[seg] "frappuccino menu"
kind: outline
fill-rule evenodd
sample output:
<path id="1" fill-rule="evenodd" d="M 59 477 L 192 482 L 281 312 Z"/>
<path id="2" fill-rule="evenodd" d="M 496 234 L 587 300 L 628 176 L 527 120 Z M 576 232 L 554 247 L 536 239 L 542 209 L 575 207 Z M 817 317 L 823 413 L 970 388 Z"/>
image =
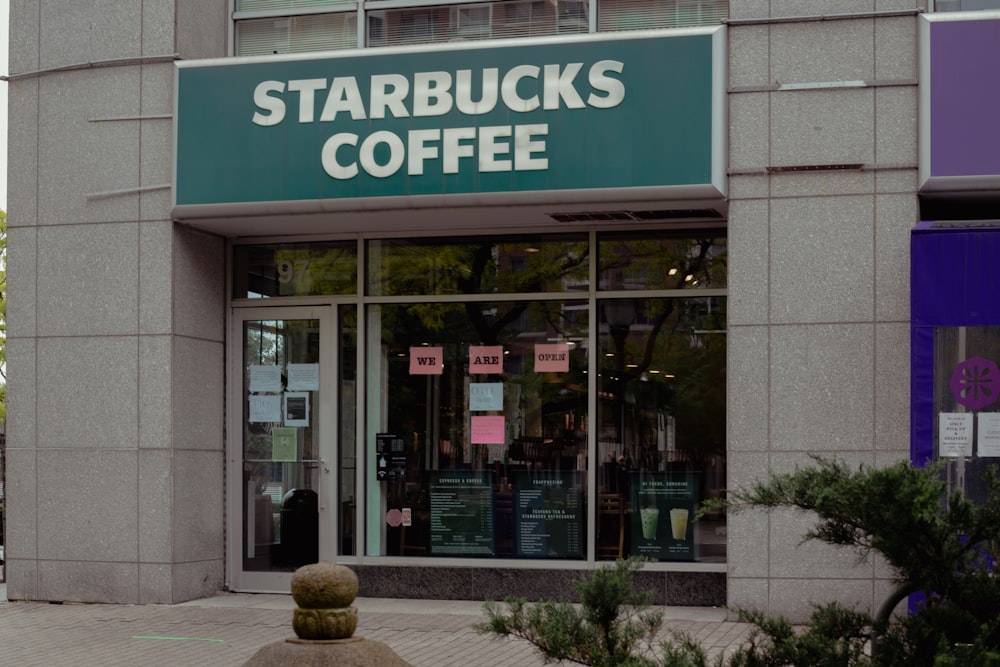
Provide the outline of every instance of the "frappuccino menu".
<path id="1" fill-rule="evenodd" d="M 580 475 L 574 472 L 538 471 L 517 473 L 514 478 L 514 516 L 515 548 L 517 556 L 543 558 L 583 558 L 583 522 L 584 516 Z"/>

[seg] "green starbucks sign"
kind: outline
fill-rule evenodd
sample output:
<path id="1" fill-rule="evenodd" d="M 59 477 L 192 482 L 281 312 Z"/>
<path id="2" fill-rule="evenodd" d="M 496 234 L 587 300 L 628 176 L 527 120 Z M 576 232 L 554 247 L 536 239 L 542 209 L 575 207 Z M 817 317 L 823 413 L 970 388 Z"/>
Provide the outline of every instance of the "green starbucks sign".
<path id="1" fill-rule="evenodd" d="M 420 205 L 420 196 L 496 196 L 525 193 L 557 198 L 575 190 L 649 189 L 656 196 L 721 196 L 723 175 L 723 32 L 721 28 L 549 40 L 490 42 L 488 47 L 450 44 L 404 50 L 385 49 L 247 59 L 178 62 L 177 77 L 175 203 L 181 214 L 186 208 L 285 202 L 345 202 L 370 198 L 404 198 L 408 205 Z"/>

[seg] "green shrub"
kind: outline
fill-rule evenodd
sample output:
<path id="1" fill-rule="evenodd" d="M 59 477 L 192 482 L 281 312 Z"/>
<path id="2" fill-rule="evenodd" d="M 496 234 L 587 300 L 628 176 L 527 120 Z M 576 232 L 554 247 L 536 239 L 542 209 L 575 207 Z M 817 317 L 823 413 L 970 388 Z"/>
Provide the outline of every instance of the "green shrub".
<path id="1" fill-rule="evenodd" d="M 688 636 L 674 631 L 664 643 L 655 640 L 662 627 L 663 615 L 651 608 L 651 594 L 633 591 L 633 573 L 643 565 L 641 560 L 631 559 L 600 567 L 577 582 L 581 605 L 558 602 L 527 603 L 522 599 L 507 599 L 505 607 L 489 601 L 484 606 L 488 619 L 476 626 L 482 633 L 523 638 L 536 646 L 547 661 L 567 660 L 597 667 L 810 667 L 1000 667 L 1000 577 L 995 570 L 1000 542 L 1000 482 L 994 468 L 986 474 L 986 500 L 979 506 L 956 493 L 948 495 L 938 467 L 914 468 L 904 462 L 880 469 L 862 467 L 853 472 L 840 462 L 816 458 L 814 466 L 768 479 L 743 490 L 730 491 L 728 499 L 706 504 L 703 511 L 790 507 L 815 514 L 818 523 L 804 537 L 856 550 L 863 558 L 876 551 L 892 568 L 901 591 L 923 591 L 925 599 L 913 613 L 890 618 L 891 609 L 882 610 L 878 618 L 834 603 L 817 605 L 807 623 L 796 629 L 788 620 L 748 610 L 737 610 L 740 619 L 755 626 L 746 643 L 732 654 L 710 662 L 704 650 Z"/>
<path id="2" fill-rule="evenodd" d="M 638 559 L 618 560 L 612 566 L 603 566 L 575 582 L 582 602 L 578 605 L 551 601 L 530 604 L 521 598 L 508 598 L 503 606 L 489 601 L 483 606 L 489 620 L 475 626 L 480 632 L 503 636 L 519 637 L 533 643 L 549 661 L 568 660 L 597 667 L 644 667 L 657 665 L 643 654 L 650 652 L 653 638 L 662 625 L 662 613 L 651 608 L 651 593 L 633 590 L 633 572 L 642 566 Z"/>
<path id="3" fill-rule="evenodd" d="M 818 522 L 804 537 L 851 548 L 863 557 L 875 551 L 892 567 L 896 584 L 907 589 L 924 592 L 925 600 L 914 613 L 890 620 L 859 617 L 867 634 L 874 634 L 879 640 L 873 656 L 858 655 L 841 664 L 864 664 L 922 667 L 993 665 L 1000 648 L 1000 581 L 994 571 L 1000 539 L 1000 484 L 994 467 L 986 470 L 986 499 L 980 506 L 957 493 L 948 494 L 939 467 L 914 468 L 904 461 L 881 469 L 863 467 L 853 471 L 840 462 L 818 458 L 812 467 L 772 477 L 745 490 L 730 492 L 728 500 L 712 504 L 735 512 L 744 507 L 791 507 L 816 514 Z M 814 614 L 805 632 L 816 629 L 818 621 Z M 799 664 L 788 661 L 768 664 Z"/>

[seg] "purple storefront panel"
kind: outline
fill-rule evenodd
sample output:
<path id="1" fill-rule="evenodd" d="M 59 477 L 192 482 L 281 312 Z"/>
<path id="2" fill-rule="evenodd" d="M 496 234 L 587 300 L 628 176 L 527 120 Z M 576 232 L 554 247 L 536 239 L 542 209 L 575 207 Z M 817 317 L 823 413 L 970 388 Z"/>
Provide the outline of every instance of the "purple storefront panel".
<path id="1" fill-rule="evenodd" d="M 911 461 L 920 466 L 933 458 L 934 398 L 934 332 L 937 327 L 982 326 L 1000 326 L 1000 221 L 997 227 L 968 229 L 952 228 L 931 222 L 922 222 L 911 232 Z"/>
<path id="2" fill-rule="evenodd" d="M 921 190 L 1000 190 L 1000 45 L 1000 12 L 976 12 L 961 14 L 942 13 L 922 17 L 921 44 Z"/>

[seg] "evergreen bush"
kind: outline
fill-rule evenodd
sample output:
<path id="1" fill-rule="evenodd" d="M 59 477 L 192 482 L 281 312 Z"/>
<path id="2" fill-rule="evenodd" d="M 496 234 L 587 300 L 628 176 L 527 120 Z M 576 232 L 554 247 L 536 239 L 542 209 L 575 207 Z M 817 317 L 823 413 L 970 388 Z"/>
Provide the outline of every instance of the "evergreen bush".
<path id="1" fill-rule="evenodd" d="M 995 468 L 986 471 L 986 500 L 978 505 L 958 493 L 948 493 L 939 467 L 914 468 L 904 461 L 881 469 L 862 467 L 855 471 L 840 462 L 817 458 L 811 467 L 769 478 L 744 490 L 730 491 L 728 499 L 706 504 L 703 511 L 790 507 L 815 514 L 818 522 L 804 537 L 855 550 L 862 559 L 876 552 L 891 566 L 899 592 L 874 615 L 832 603 L 816 605 L 808 622 L 798 628 L 782 617 L 772 618 L 753 610 L 736 610 L 739 618 L 755 627 L 745 644 L 730 655 L 709 660 L 704 649 L 684 633 L 670 632 L 666 641 L 660 641 L 663 615 L 651 607 L 651 594 L 633 590 L 633 573 L 643 565 L 640 559 L 619 560 L 579 579 L 580 605 L 559 602 L 530 603 L 510 597 L 504 606 L 489 601 L 483 606 L 488 619 L 476 626 L 482 633 L 523 638 L 536 646 L 548 662 L 563 660 L 600 667 L 1000 667 L 1000 580 L 995 569 L 1000 541 L 1000 482 Z M 912 613 L 891 615 L 896 603 L 912 591 L 923 596 Z"/>

